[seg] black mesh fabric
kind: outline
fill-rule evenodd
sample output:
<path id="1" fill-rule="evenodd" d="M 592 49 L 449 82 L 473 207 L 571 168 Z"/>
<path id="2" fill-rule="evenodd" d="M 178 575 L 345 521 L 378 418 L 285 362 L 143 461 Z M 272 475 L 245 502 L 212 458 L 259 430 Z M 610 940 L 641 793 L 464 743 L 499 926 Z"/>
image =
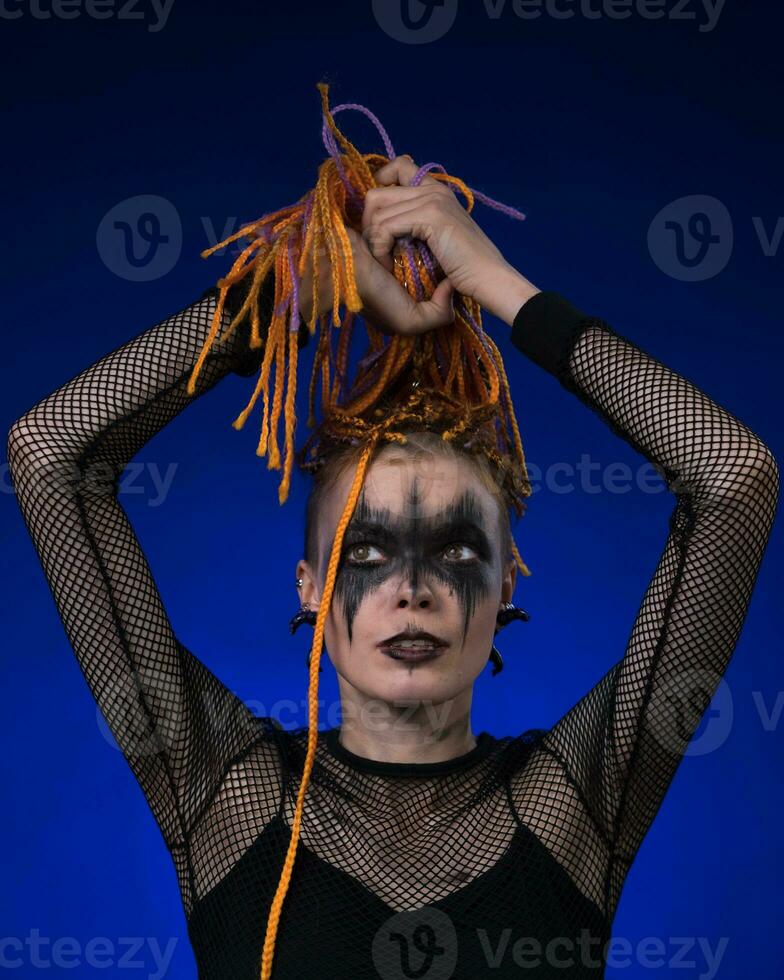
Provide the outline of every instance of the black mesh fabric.
<path id="1" fill-rule="evenodd" d="M 443 763 L 385 763 L 357 757 L 344 748 L 337 727 L 321 733 L 305 806 L 300 844 L 277 938 L 273 978 L 519 978 L 524 962 L 536 977 L 600 978 L 605 944 L 627 872 L 735 648 L 771 528 L 779 490 L 778 467 L 765 444 L 725 408 L 597 318 L 586 315 L 556 293 L 543 292 L 523 305 L 512 327 L 511 341 L 658 468 L 675 498 L 667 537 L 622 657 L 553 727 L 498 737 L 482 731 L 472 751 Z M 155 815 L 177 870 L 188 930 L 202 980 L 250 980 L 258 976 L 267 915 L 285 856 L 305 753 L 307 729 L 284 730 L 270 717 L 256 717 L 177 639 L 142 551 L 117 495 L 117 479 L 137 451 L 191 402 L 184 389 L 216 308 L 213 290 L 105 356 L 31 408 L 13 425 L 7 450 L 18 501 L 82 672 Z M 246 354 L 243 331 L 209 355 L 197 387 L 201 396 L 229 373 L 252 374 L 261 354 Z"/>

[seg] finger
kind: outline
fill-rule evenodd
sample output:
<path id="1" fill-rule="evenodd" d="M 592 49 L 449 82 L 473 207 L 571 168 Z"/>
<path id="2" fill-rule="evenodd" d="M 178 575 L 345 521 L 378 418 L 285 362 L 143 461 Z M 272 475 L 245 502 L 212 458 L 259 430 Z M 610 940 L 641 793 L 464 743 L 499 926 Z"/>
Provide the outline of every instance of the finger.
<path id="1" fill-rule="evenodd" d="M 392 225 L 380 220 L 378 214 L 368 220 L 367 224 L 363 221 L 362 237 L 370 253 L 376 261 L 380 262 L 388 272 L 394 272 L 395 265 L 393 256 L 393 252 L 399 236 L 392 233 L 391 229 Z M 407 227 L 406 223 L 413 223 L 421 212 L 421 208 L 410 202 L 400 204 L 389 217 L 398 217 L 397 227 Z M 401 232 L 402 236 L 408 232 Z"/>
<path id="2" fill-rule="evenodd" d="M 409 154 L 401 154 L 374 173 L 377 183 L 384 185 L 398 184 L 407 186 L 418 170 L 417 166 Z"/>
<path id="3" fill-rule="evenodd" d="M 355 270 L 362 268 L 362 263 L 365 258 L 373 259 L 374 264 L 380 263 L 387 272 L 394 273 L 394 261 L 391 254 L 381 255 L 377 259 L 372 255 L 364 231 L 361 235 L 353 229 L 347 226 L 346 231 L 350 241 L 355 264 Z"/>
<path id="4" fill-rule="evenodd" d="M 445 200 L 444 194 L 448 195 L 449 191 L 437 191 L 430 188 L 407 189 L 411 191 L 420 190 L 418 194 L 406 194 L 404 189 L 398 189 L 403 193 L 395 194 L 379 199 L 371 217 L 368 221 L 368 228 L 372 229 L 376 224 L 382 224 L 390 219 L 402 214 L 429 211 L 432 217 L 437 213 L 445 214 L 444 208 L 449 202 Z"/>
<path id="5" fill-rule="evenodd" d="M 392 250 L 395 244 L 395 238 L 391 234 L 382 232 L 384 231 L 375 225 L 366 227 L 362 232 L 362 236 L 372 257 L 383 266 L 388 273 L 394 273 L 394 260 L 392 254 Z"/>
<path id="6" fill-rule="evenodd" d="M 420 168 L 408 154 L 401 154 L 375 172 L 375 180 L 382 185 L 391 185 L 398 184 L 402 186 L 408 186 Z M 432 176 L 425 174 L 422 179 L 421 183 L 440 183 Z"/>
<path id="7" fill-rule="evenodd" d="M 398 239 L 405 236 L 412 236 L 427 243 L 431 238 L 436 218 L 435 212 L 428 208 L 420 205 L 412 207 L 402 206 L 388 214 L 381 220 L 375 219 L 362 234 L 372 255 L 388 268 L 388 264 L 383 261 L 386 255 L 392 262 L 391 255 Z"/>
<path id="8" fill-rule="evenodd" d="M 417 334 L 454 322 L 453 295 L 454 291 L 450 281 L 444 278 L 428 301 L 416 301 L 395 278 L 368 255 L 362 268 L 364 295 L 363 315 L 374 322 L 386 333 Z"/>
<path id="9" fill-rule="evenodd" d="M 453 323 L 455 318 L 454 309 L 455 290 L 452 283 L 448 278 L 444 278 L 438 284 L 429 301 L 434 311 L 436 311 L 440 319 L 448 324 Z"/>
<path id="10" fill-rule="evenodd" d="M 395 185 L 393 186 L 372 188 L 366 193 L 361 221 L 362 232 L 372 223 L 380 209 L 404 202 L 420 201 L 424 197 L 433 193 L 435 189 L 431 184 L 425 187 L 403 187 Z"/>
<path id="11" fill-rule="evenodd" d="M 401 304 L 400 312 L 395 311 L 391 321 L 395 331 L 405 335 L 414 335 L 424 333 L 439 327 L 448 325 L 454 322 L 454 311 L 453 304 L 454 290 L 451 283 L 448 279 L 444 279 L 438 286 L 429 300 L 421 301 L 413 301 L 405 305 Z"/>

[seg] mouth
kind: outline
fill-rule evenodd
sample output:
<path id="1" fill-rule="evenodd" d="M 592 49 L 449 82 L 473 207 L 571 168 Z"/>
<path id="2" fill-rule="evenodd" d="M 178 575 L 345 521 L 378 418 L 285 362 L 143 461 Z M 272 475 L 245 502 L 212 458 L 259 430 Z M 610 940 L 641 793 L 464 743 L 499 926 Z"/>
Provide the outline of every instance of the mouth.
<path id="1" fill-rule="evenodd" d="M 435 658 L 449 645 L 444 639 L 422 630 L 406 630 L 387 639 L 378 644 L 380 651 L 393 659 L 411 662 L 415 662 Z"/>

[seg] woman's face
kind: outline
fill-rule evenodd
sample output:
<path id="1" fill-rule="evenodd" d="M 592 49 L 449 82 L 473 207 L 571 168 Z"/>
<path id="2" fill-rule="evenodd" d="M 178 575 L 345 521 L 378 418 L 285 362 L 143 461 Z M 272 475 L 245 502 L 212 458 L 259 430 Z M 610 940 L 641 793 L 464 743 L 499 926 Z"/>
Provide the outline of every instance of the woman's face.
<path id="1" fill-rule="evenodd" d="M 514 562 L 503 555 L 499 506 L 468 460 L 451 458 L 435 453 L 419 456 L 387 446 L 369 466 L 362 492 L 346 532 L 332 602 L 325 628 L 326 648 L 340 678 L 366 698 L 396 703 L 441 703 L 466 691 L 488 662 L 499 605 L 511 599 L 516 573 Z M 301 561 L 296 573 L 303 578 L 302 601 L 315 610 L 321 598 L 334 533 L 355 473 L 352 465 L 323 498 L 317 521 L 319 547 L 318 570 Z M 398 635 L 406 632 L 430 634 L 418 641 Z M 424 659 L 405 659 L 412 645 Z"/>

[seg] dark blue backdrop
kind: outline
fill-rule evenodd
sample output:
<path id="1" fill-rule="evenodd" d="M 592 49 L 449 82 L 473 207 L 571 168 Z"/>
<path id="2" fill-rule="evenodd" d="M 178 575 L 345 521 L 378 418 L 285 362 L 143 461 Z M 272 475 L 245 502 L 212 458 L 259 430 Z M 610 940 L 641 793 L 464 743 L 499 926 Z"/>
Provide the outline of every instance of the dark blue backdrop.
<path id="1" fill-rule="evenodd" d="M 644 2 L 448 3 L 408 37 L 398 2 L 352 5 L 177 2 L 163 14 L 143 0 L 134 5 L 8 1 L 0 14 L 3 51 L 5 379 L 0 391 L 4 429 L 34 402 L 114 347 L 190 302 L 226 270 L 229 256 L 201 260 L 199 252 L 244 221 L 293 201 L 311 186 L 322 155 L 317 81 L 330 80 L 332 103 L 356 100 L 378 113 L 398 151 L 432 161 L 529 216 L 520 224 L 477 204 L 476 217 L 512 263 L 540 288 L 557 290 L 698 384 L 759 434 L 781 459 L 782 260 L 780 20 L 773 4 Z M 61 960 L 79 963 L 76 976 L 195 976 L 175 879 L 161 836 L 121 755 L 107 737 L 68 644 L 3 468 L 3 684 L 0 934 L 25 944 L 0 950 L 11 975 L 35 977 L 34 938 L 61 943 Z M 773 977 L 779 964 L 781 750 L 780 525 L 776 526 L 731 667 L 724 700 L 699 730 L 712 750 L 686 757 L 631 871 L 614 925 L 630 943 L 630 964 L 607 971 L 612 978 L 673 977 Z M 299 556 L 305 481 L 299 477 L 288 505 L 278 508 L 274 475 L 254 455 L 259 415 L 239 434 L 230 427 L 253 381 L 232 377 L 194 405 L 146 446 L 123 496 L 181 639 L 256 711 L 305 725 L 306 636 L 288 636 L 287 621 L 295 609 L 294 566 Z M 534 618 L 506 634 L 504 679 L 481 678 L 476 691 L 473 729 L 503 734 L 553 723 L 618 659 L 666 537 L 673 497 L 638 488 L 592 491 L 557 466 L 595 463 L 594 487 L 614 462 L 637 474 L 645 461 L 507 341 L 505 325 L 485 318 L 505 355 L 529 463 L 543 474 L 516 537 L 534 575 L 518 585 L 517 598 Z M 169 244 L 137 268 L 116 248 L 102 221 L 131 216 L 138 195 L 157 195 Z M 360 149 L 383 150 L 369 121 L 348 112 L 337 119 Z M 703 254 L 688 233 L 691 213 L 706 213 L 717 238 Z M 322 722 L 337 724 L 335 676 L 328 665 L 321 681 Z M 87 943 L 103 936 L 102 970 L 86 961 Z M 155 942 L 172 959 L 155 973 Z M 678 249 L 675 225 L 687 231 L 686 252 Z"/>

